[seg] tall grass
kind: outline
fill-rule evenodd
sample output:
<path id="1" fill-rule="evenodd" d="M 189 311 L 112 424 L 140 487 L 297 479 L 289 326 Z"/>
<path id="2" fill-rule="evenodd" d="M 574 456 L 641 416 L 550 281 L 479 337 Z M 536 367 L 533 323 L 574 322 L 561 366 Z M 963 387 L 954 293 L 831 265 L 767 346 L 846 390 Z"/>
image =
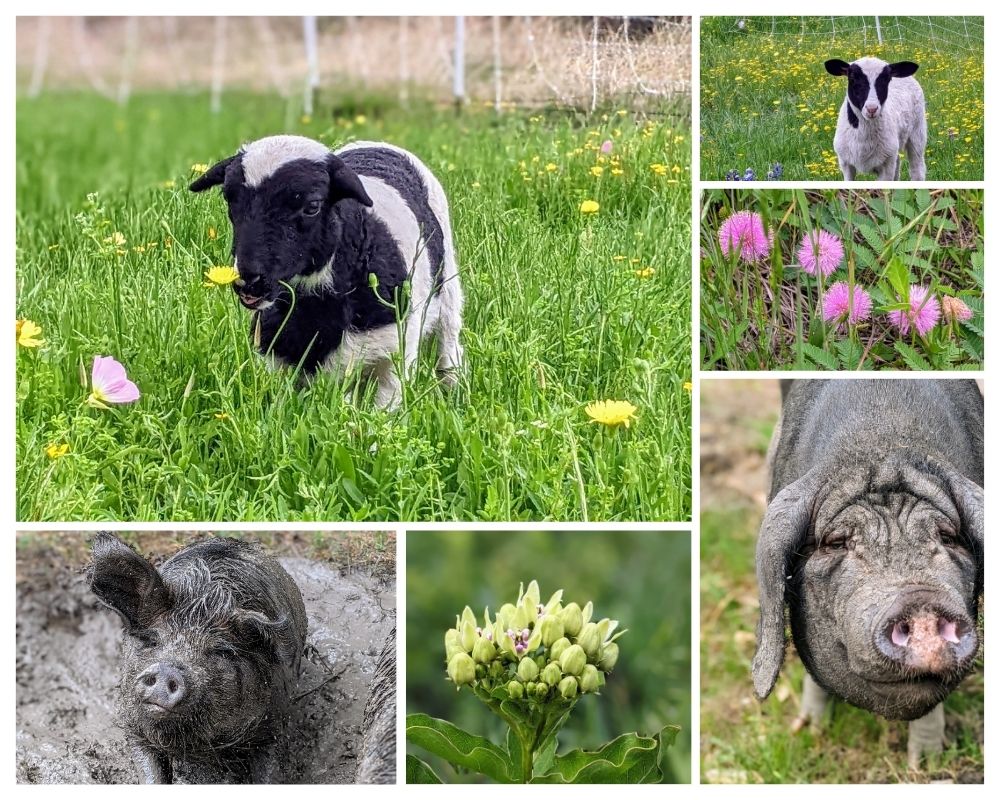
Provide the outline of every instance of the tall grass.
<path id="1" fill-rule="evenodd" d="M 83 94 L 46 95 L 17 105 L 17 314 L 41 324 L 46 347 L 19 351 L 17 369 L 17 515 L 22 520 L 198 520 L 685 519 L 690 515 L 689 278 L 689 131 L 671 115 L 648 121 L 616 110 L 590 120 L 563 113 L 493 115 L 477 108 L 460 115 L 417 106 L 408 112 L 356 97 L 349 115 L 299 120 L 279 99 L 228 95 L 221 113 L 211 116 L 205 96 L 154 94 L 134 97 L 125 109 Z M 244 141 L 278 131 L 300 132 L 336 144 L 355 138 L 388 140 L 417 152 L 440 177 L 450 198 L 466 304 L 467 372 L 454 393 L 439 388 L 426 351 L 401 414 L 375 411 L 370 393 L 345 403 L 342 381 L 327 375 L 302 388 L 285 372 L 269 372 L 250 346 L 247 317 L 230 292 L 201 285 L 206 268 L 229 261 L 230 232 L 224 204 L 215 191 L 198 197 L 186 191 L 192 164 L 228 156 Z M 139 403 L 102 412 L 83 405 L 90 364 L 95 354 L 116 356 L 144 393 Z M 583 406 L 602 397 L 628 400 L 639 408 L 637 422 L 626 428 L 602 428 L 587 421 Z M 580 202 L 592 198 L 602 206 L 597 214 L 580 214 Z M 48 444 L 69 444 L 66 456 L 50 458 Z M 614 142 L 611 155 L 598 152 L 605 139 Z M 104 241 L 118 231 L 126 243 Z"/>

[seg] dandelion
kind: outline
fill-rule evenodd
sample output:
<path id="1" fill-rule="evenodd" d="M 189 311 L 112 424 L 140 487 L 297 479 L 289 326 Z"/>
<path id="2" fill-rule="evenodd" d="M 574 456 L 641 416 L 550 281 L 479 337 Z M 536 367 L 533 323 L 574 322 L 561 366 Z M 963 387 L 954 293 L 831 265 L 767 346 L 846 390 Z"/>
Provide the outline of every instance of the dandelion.
<path id="1" fill-rule="evenodd" d="M 230 266 L 213 266 L 203 274 L 206 280 L 201 284 L 205 287 L 211 287 L 215 286 L 220 287 L 228 286 L 234 282 L 239 278 L 239 274 L 236 269 Z"/>
<path id="2" fill-rule="evenodd" d="M 613 149 L 613 141 L 609 139 L 603 142 L 600 148 L 600 152 L 606 155 L 611 153 Z"/>
<path id="3" fill-rule="evenodd" d="M 225 412 L 217 412 L 212 414 L 215 420 L 222 421 L 229 419 L 229 415 Z"/>
<path id="4" fill-rule="evenodd" d="M 108 404 L 122 404 L 136 402 L 140 397 L 140 393 L 135 383 L 129 380 L 123 366 L 112 357 L 96 356 L 93 363 L 91 379 L 92 390 L 86 401 L 91 407 L 108 410 Z"/>
<path id="5" fill-rule="evenodd" d="M 770 251 L 773 241 L 773 232 L 766 232 L 760 213 L 743 210 L 734 213 L 721 224 L 719 231 L 719 240 L 723 255 L 728 257 L 731 251 L 738 251 L 741 259 L 746 262 L 753 263 L 765 257 Z"/>
<path id="6" fill-rule="evenodd" d="M 693 389 L 693 385 L 691 381 L 687 381 L 683 383 L 683 389 L 689 393 L 691 393 Z"/>
<path id="7" fill-rule="evenodd" d="M 30 349 L 42 347 L 46 341 L 40 337 L 42 330 L 38 324 L 29 319 L 18 319 L 16 322 L 16 345 Z"/>
<path id="8" fill-rule="evenodd" d="M 655 163 L 650 165 L 651 171 L 658 176 L 662 176 L 668 173 L 668 169 L 665 164 L 659 163 Z"/>
<path id="9" fill-rule="evenodd" d="M 363 114 L 358 114 L 354 120 L 355 124 L 360 126 L 366 124 L 368 118 Z"/>
<path id="10" fill-rule="evenodd" d="M 585 411 L 592 421 L 610 427 L 615 427 L 623 424 L 627 429 L 635 416 L 637 408 L 627 401 L 607 400 L 605 401 L 597 401 L 586 406 Z"/>
<path id="11" fill-rule="evenodd" d="M 842 322 L 845 318 L 849 324 L 853 325 L 870 317 L 872 306 L 871 296 L 861 286 L 853 286 L 853 292 L 846 282 L 840 281 L 831 285 L 823 297 L 822 313 L 824 320 L 828 322 Z"/>
<path id="12" fill-rule="evenodd" d="M 124 247 L 127 243 L 126 237 L 120 231 L 116 231 L 104 238 L 103 242 L 118 248 Z"/>
<path id="13" fill-rule="evenodd" d="M 655 268 L 650 267 L 646 267 L 642 269 L 634 270 L 634 274 L 639 278 L 643 279 L 651 277 L 655 274 Z"/>
<path id="14" fill-rule="evenodd" d="M 924 336 L 937 324 L 941 316 L 941 307 L 936 297 L 925 287 L 917 285 L 910 285 L 908 295 L 909 310 L 890 311 L 888 315 L 892 324 L 904 335 L 908 333 L 911 325 L 915 328 L 919 335 Z"/>
<path id="15" fill-rule="evenodd" d="M 593 200 L 587 199 L 582 202 L 579 209 L 582 214 L 591 214 L 599 212 L 600 207 L 599 203 Z"/>
<path id="16" fill-rule="evenodd" d="M 195 163 L 191 165 L 190 171 L 196 175 L 202 175 L 206 173 L 209 169 L 209 165 L 204 163 Z"/>
<path id="17" fill-rule="evenodd" d="M 160 183 L 161 188 L 166 189 L 173 189 L 176 185 L 176 181 L 173 179 L 168 179 Z"/>
<path id="18" fill-rule="evenodd" d="M 51 443 L 45 447 L 45 452 L 49 459 L 55 460 L 64 456 L 69 452 L 69 443 L 63 443 L 59 444 Z"/>
<path id="19" fill-rule="evenodd" d="M 591 167 L 589 171 L 594 177 L 599 177 L 603 174 L 604 170 L 603 166 L 596 165 Z"/>
<path id="20" fill-rule="evenodd" d="M 555 172 L 558 168 L 555 163 L 549 162 L 544 167 L 545 171 L 550 173 Z"/>
<path id="21" fill-rule="evenodd" d="M 213 240 L 217 239 L 217 232 L 215 227 L 209 225 L 207 232 L 208 239 Z"/>
<path id="22" fill-rule="evenodd" d="M 803 238 L 798 251 L 799 262 L 803 270 L 811 275 L 816 275 L 817 270 L 826 278 L 840 266 L 845 253 L 840 238 L 825 230 L 818 230 L 806 234 Z"/>
<path id="23" fill-rule="evenodd" d="M 941 300 L 941 306 L 942 314 L 945 320 L 950 323 L 956 321 L 965 322 L 973 318 L 974 313 L 970 307 L 958 297 L 947 296 L 943 296 Z"/>

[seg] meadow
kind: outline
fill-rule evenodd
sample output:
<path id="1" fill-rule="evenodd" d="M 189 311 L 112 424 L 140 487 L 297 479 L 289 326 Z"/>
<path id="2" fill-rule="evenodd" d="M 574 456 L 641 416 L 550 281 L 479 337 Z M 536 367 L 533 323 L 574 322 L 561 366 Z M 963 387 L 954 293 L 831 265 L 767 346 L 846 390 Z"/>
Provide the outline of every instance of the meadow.
<path id="1" fill-rule="evenodd" d="M 850 61 L 869 54 L 890 62 L 908 60 L 920 64 L 916 77 L 925 92 L 929 137 L 925 156 L 928 181 L 984 179 L 984 54 L 982 18 L 934 17 L 932 25 L 921 22 L 932 18 L 880 17 L 885 41 L 877 43 L 873 17 L 749 17 L 739 20 L 733 17 L 714 17 L 701 20 L 701 178 L 722 181 L 729 175 L 745 176 L 748 169 L 761 181 L 780 163 L 782 180 L 843 180 L 832 145 L 838 114 L 846 93 L 846 80 L 827 74 L 823 63 L 832 57 Z M 908 167 L 903 159 L 900 178 L 906 180 Z"/>
<path id="2" fill-rule="evenodd" d="M 701 410 L 701 634 L 701 778 L 705 783 L 982 783 L 984 774 L 984 670 L 982 660 L 945 702 L 946 750 L 915 773 L 907 768 L 907 723 L 883 719 L 839 701 L 832 704 L 822 725 L 792 734 L 805 670 L 791 644 L 773 693 L 763 704 L 755 699 L 750 674 L 759 609 L 753 564 L 757 533 L 763 515 L 765 498 L 765 456 L 780 404 L 777 380 L 702 381 Z"/>
<path id="3" fill-rule="evenodd" d="M 376 97 L 323 98 L 315 118 L 302 118 L 278 97 L 227 93 L 221 113 L 210 115 L 204 94 L 135 94 L 124 108 L 85 93 L 50 93 L 17 102 L 17 316 L 41 327 L 17 327 L 17 518 L 21 520 L 680 520 L 690 518 L 690 135 L 687 106 L 670 106 L 649 119 L 618 108 L 588 117 L 564 111 L 510 110 L 501 117 L 478 105 L 456 112 L 415 103 L 405 110 Z M 426 353 L 398 414 L 375 411 L 371 389 L 347 403 L 342 380 L 328 375 L 302 387 L 289 372 L 269 372 L 248 339 L 249 318 L 230 290 L 204 285 L 207 269 L 230 262 L 230 231 L 224 203 L 215 191 L 195 196 L 185 187 L 197 172 L 253 138 L 280 131 L 306 134 L 336 145 L 355 138 L 391 141 L 416 152 L 441 179 L 449 196 L 466 302 L 466 370 L 455 392 L 439 387 Z M 104 409 L 87 405 L 92 361 L 99 355 L 117 358 L 142 393 L 138 402 Z M 627 425 L 592 423 L 584 408 L 597 400 L 626 400 L 637 409 Z"/>
<path id="4" fill-rule="evenodd" d="M 706 369 L 945 370 L 982 370 L 984 360 L 984 288 L 985 274 L 983 192 L 974 190 L 806 191 L 804 190 L 707 190 L 702 197 L 701 252 L 701 362 Z"/>

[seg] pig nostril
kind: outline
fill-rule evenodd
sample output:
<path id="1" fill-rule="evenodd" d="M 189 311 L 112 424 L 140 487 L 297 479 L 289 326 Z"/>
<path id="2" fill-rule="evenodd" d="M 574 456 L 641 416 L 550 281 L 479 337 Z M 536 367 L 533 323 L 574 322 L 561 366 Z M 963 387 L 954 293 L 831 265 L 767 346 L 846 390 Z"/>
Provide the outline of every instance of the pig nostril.
<path id="1" fill-rule="evenodd" d="M 141 680 L 144 685 L 148 687 L 154 686 L 156 682 L 156 677 L 152 674 L 148 674 L 143 676 Z"/>
<path id="2" fill-rule="evenodd" d="M 904 620 L 896 623 L 893 627 L 891 635 L 892 642 L 897 646 L 904 647 L 908 644 L 910 632 L 910 626 L 908 622 Z"/>
<path id="3" fill-rule="evenodd" d="M 167 684 L 168 691 L 172 694 L 176 693 L 178 686 L 176 680 L 169 680 Z"/>
<path id="4" fill-rule="evenodd" d="M 958 626 L 956 622 L 943 618 L 939 618 L 938 623 L 938 635 L 947 642 L 955 643 L 959 643 Z"/>

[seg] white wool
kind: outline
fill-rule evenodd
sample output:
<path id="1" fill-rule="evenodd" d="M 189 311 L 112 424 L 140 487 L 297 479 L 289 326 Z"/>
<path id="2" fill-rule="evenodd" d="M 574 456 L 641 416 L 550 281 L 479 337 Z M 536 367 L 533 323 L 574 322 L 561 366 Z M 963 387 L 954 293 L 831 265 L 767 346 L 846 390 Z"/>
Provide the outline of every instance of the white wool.
<path id="1" fill-rule="evenodd" d="M 305 159 L 324 164 L 330 153 L 329 148 L 319 142 L 305 137 L 292 135 L 274 135 L 247 144 L 241 149 L 245 184 L 254 189 L 285 164 L 298 159 Z"/>

